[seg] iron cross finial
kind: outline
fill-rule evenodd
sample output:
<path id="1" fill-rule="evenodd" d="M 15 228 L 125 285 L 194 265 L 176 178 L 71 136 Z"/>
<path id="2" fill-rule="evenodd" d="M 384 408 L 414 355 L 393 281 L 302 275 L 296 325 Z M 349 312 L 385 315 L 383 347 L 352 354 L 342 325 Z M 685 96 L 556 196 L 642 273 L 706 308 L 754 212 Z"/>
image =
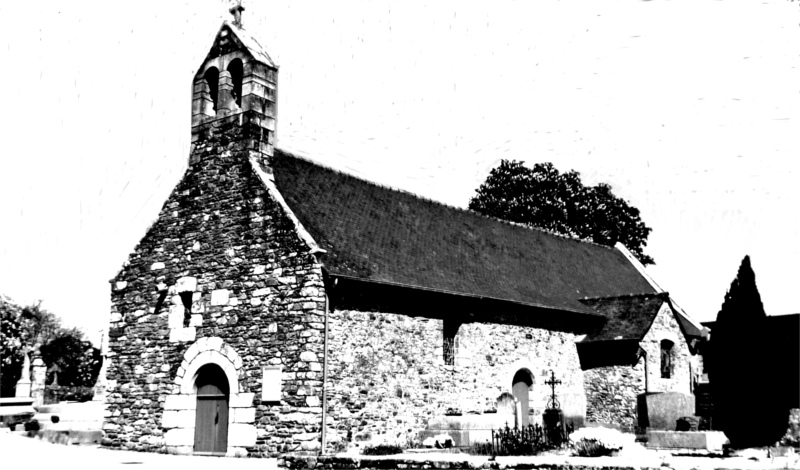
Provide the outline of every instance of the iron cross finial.
<path id="1" fill-rule="evenodd" d="M 560 404 L 556 398 L 555 390 L 555 386 L 563 383 L 559 380 L 556 380 L 555 375 L 553 370 L 551 370 L 551 379 L 546 381 L 545 380 L 545 384 L 550 385 L 552 390 L 551 397 L 550 401 L 548 405 L 550 409 L 556 409 L 560 408 Z"/>
<path id="2" fill-rule="evenodd" d="M 229 11 L 234 17 L 233 24 L 241 28 L 242 27 L 241 16 L 242 12 L 246 9 L 241 5 L 241 0 L 237 0 L 235 5 L 230 8 Z"/>

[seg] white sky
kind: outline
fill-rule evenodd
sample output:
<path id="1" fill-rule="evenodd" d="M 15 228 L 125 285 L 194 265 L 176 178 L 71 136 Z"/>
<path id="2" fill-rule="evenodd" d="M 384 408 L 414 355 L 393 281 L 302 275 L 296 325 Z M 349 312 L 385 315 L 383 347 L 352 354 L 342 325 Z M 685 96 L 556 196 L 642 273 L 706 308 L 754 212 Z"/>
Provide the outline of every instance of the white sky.
<path id="1" fill-rule="evenodd" d="M 333 2 L 245 1 L 244 27 L 260 40 L 280 67 L 278 146 L 350 173 L 462 208 L 500 158 L 553 163 L 562 171 L 576 169 L 590 185 L 605 181 L 642 212 L 642 218 L 653 230 L 646 250 L 658 263 L 647 270 L 695 319 L 713 321 L 744 254 L 750 254 L 767 314 L 800 313 L 796 271 L 800 263 L 800 188 L 800 5 L 784 0 L 651 0 L 539 0 L 512 2 Z M 22 304 L 43 298 L 44 306 L 96 339 L 109 314 L 109 281 L 145 232 L 186 167 L 189 150 L 192 78 L 227 13 L 227 1 L 182 2 L 0 2 L 3 109 L 0 126 L 0 291 Z"/>

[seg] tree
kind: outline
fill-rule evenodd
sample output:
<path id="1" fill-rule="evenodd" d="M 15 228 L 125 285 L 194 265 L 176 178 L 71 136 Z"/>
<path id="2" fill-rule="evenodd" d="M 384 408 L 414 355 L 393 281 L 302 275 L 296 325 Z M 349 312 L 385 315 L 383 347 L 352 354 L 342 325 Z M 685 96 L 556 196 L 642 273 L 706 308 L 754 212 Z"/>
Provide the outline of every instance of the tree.
<path id="1" fill-rule="evenodd" d="M 23 356 L 21 334 L 19 326 L 19 317 L 21 309 L 11 301 L 0 295 L 0 397 L 7 396 L 14 396 L 15 386 L 21 375 L 21 367 L 23 363 Z"/>
<path id="2" fill-rule="evenodd" d="M 101 357 L 100 351 L 84 339 L 83 332 L 76 328 L 63 327 L 59 318 L 54 314 L 42 308 L 41 300 L 25 307 L 21 307 L 0 295 L 0 396 L 14 396 L 16 384 L 20 377 L 25 353 L 30 353 L 38 349 L 42 354 L 43 360 L 49 369 L 60 369 L 59 378 L 62 385 L 93 386 L 99 372 Z M 47 376 L 47 384 L 52 380 L 52 373 Z"/>
<path id="3" fill-rule="evenodd" d="M 626 246 L 643 265 L 654 264 L 654 260 L 643 252 L 651 229 L 640 220 L 640 211 L 612 193 L 611 186 L 602 183 L 592 187 L 583 185 L 579 173 L 573 170 L 563 173 L 559 172 L 552 163 L 534 164 L 533 168 L 528 168 L 518 161 L 501 160 L 500 165 L 492 170 L 484 183 L 477 189 L 476 194 L 469 202 L 469 209 L 489 216 L 546 229 L 561 234 L 612 246 L 619 242 Z"/>
<path id="4" fill-rule="evenodd" d="M 783 400 L 777 398 L 774 382 L 779 375 L 770 366 L 778 359 L 773 356 L 766 324 L 766 316 L 757 287 L 749 256 L 745 256 L 723 302 L 710 336 L 709 380 L 712 392 L 714 427 L 724 431 L 733 446 L 740 448 L 771 445 L 781 438 L 786 429 L 788 411 Z"/>
<path id="5" fill-rule="evenodd" d="M 41 348 L 42 359 L 48 366 L 50 370 L 47 379 L 47 383 L 51 383 L 53 379 L 53 372 L 58 372 L 58 385 L 92 387 L 96 381 L 99 370 L 100 350 L 92 347 L 91 343 L 82 339 L 82 333 L 71 330 L 66 330 Z"/>
<path id="6" fill-rule="evenodd" d="M 22 340 L 26 350 L 30 351 L 37 347 L 48 343 L 63 334 L 69 332 L 82 334 L 76 328 L 67 329 L 62 326 L 59 318 L 54 314 L 42 308 L 41 305 L 42 301 L 40 300 L 33 304 L 22 308 L 19 322 Z"/>

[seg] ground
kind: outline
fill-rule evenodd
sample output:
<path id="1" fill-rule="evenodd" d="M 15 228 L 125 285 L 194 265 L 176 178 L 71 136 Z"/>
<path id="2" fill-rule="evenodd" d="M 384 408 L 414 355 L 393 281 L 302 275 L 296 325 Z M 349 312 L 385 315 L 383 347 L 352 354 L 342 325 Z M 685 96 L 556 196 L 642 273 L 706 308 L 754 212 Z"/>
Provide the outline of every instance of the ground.
<path id="1" fill-rule="evenodd" d="M 0 445 L 3 467 L 16 468 L 22 466 L 31 466 L 35 468 L 56 468 L 69 467 L 114 469 L 119 468 L 131 469 L 127 465 L 139 465 L 143 468 L 191 468 L 195 470 L 216 470 L 221 467 L 241 469 L 267 469 L 271 467 L 265 459 L 241 459 L 171 455 L 128 451 L 116 451 L 94 446 L 68 446 L 53 444 L 0 431 Z M 498 457 L 495 462 L 489 462 L 489 457 L 458 454 L 433 454 L 394 456 L 386 457 L 393 460 L 408 459 L 439 462 L 427 468 L 560 468 L 601 468 L 609 470 L 616 468 L 629 470 L 639 468 L 647 468 L 685 470 L 712 470 L 721 469 L 766 470 L 786 468 L 800 468 L 797 458 L 780 457 L 772 459 L 761 456 L 756 460 L 740 457 L 729 458 L 675 457 L 656 452 L 615 457 L 585 458 L 557 456 L 521 457 Z M 468 465 L 451 466 L 444 462 L 464 462 Z M 362 461 L 380 459 L 379 457 L 360 457 Z"/>
<path id="2" fill-rule="evenodd" d="M 195 470 L 219 470 L 223 462 L 225 468 L 232 468 L 244 470 L 253 469 L 267 470 L 271 468 L 266 459 L 242 459 L 192 456 L 182 456 L 142 452 L 112 450 L 96 446 L 69 446 L 49 443 L 6 432 L 0 432 L 0 467 L 5 468 L 73 468 L 110 470 L 119 469 L 143 468 L 173 469 L 188 468 Z"/>

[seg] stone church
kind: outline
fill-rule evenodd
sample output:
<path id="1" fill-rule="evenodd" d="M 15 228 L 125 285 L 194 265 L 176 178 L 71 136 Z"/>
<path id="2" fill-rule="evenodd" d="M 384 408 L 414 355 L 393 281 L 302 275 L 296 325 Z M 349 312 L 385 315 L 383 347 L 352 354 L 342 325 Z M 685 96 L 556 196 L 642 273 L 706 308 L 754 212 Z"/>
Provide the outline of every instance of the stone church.
<path id="1" fill-rule="evenodd" d="M 636 426 L 636 397 L 641 394 L 669 391 L 691 394 L 693 345 L 701 330 L 646 273 L 624 246 L 606 247 L 490 218 L 366 181 L 276 149 L 278 67 L 259 43 L 235 22 L 224 22 L 193 81 L 192 142 L 186 173 L 163 206 L 157 218 L 111 283 L 104 446 L 157 452 L 278 458 L 289 454 L 331 452 L 360 444 L 414 441 L 440 417 L 484 423 L 485 427 L 539 423 L 551 392 L 545 382 L 553 373 L 562 383 L 555 389 L 566 420 L 581 426 L 586 421 L 626 427 Z"/>

